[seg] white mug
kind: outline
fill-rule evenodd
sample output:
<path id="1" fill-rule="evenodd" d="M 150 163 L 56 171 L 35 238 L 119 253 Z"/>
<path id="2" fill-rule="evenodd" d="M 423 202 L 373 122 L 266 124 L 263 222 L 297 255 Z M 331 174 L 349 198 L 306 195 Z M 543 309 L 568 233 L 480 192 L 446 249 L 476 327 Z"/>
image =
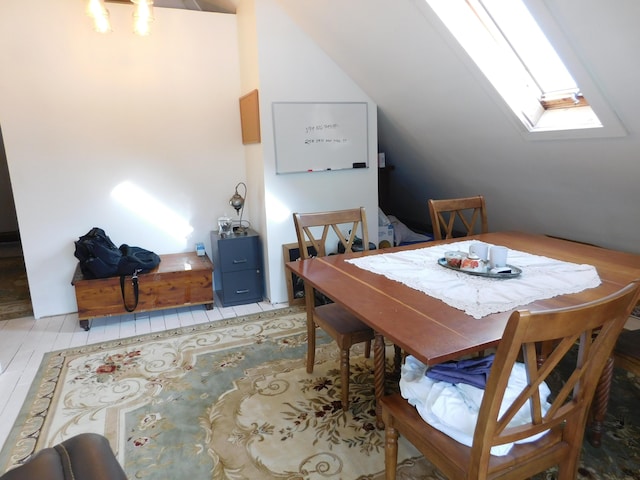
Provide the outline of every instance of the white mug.
<path id="1" fill-rule="evenodd" d="M 489 258 L 490 268 L 502 267 L 506 266 L 508 251 L 507 247 L 501 246 L 492 246 L 489 250 Z"/>
<path id="2" fill-rule="evenodd" d="M 469 247 L 469 253 L 478 256 L 482 260 L 486 261 L 488 258 L 489 249 L 489 245 L 485 243 L 481 242 L 473 242 Z"/>

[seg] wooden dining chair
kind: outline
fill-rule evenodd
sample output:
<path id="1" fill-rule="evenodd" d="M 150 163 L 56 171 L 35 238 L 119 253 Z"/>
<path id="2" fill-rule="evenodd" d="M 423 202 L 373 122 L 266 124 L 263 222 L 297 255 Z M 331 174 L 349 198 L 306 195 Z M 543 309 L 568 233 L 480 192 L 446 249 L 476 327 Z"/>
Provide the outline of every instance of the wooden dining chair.
<path id="1" fill-rule="evenodd" d="M 342 408 L 347 411 L 349 404 L 350 351 L 353 345 L 365 342 L 365 357 L 369 359 L 374 331 L 360 320 L 340 306 L 334 303 L 316 305 L 314 288 L 304 283 L 307 309 L 307 332 L 308 336 L 307 355 L 307 372 L 312 374 L 315 360 L 315 331 L 317 326 L 327 332 L 336 342 L 340 349 L 341 395 Z M 362 240 L 362 250 L 369 250 L 369 244 L 365 209 L 361 207 L 345 210 L 315 213 L 294 213 L 293 217 L 301 258 L 306 259 L 311 257 L 309 243 L 317 256 L 325 256 L 332 252 L 327 250 L 327 243 L 333 236 L 344 246 L 345 252 L 353 252 L 357 237 Z"/>
<path id="2" fill-rule="evenodd" d="M 382 399 L 382 416 L 386 430 L 385 450 L 386 480 L 395 480 L 396 474 L 398 433 L 414 444 L 448 479 L 525 479 L 558 464 L 558 480 L 575 480 L 590 405 L 603 368 L 629 315 L 640 295 L 640 281 L 636 280 L 619 291 L 599 300 L 568 308 L 534 312 L 519 310 L 511 314 L 496 353 L 479 410 L 471 447 L 467 447 L 428 424 L 399 393 Z M 525 366 L 528 382 L 511 405 L 501 406 L 513 366 L 520 356 Z M 570 374 L 563 374 L 561 384 L 551 395 L 549 409 L 544 414 L 538 390 L 539 385 L 549 379 L 561 360 L 570 363 Z M 491 447 L 525 439 L 545 431 L 543 436 L 530 443 L 516 443 L 505 456 L 490 455 Z M 522 406 L 531 413 L 531 422 L 518 426 L 508 426 L 509 422 Z M 541 341 L 554 346 L 542 364 L 538 367 L 537 347 Z"/>
<path id="3" fill-rule="evenodd" d="M 465 229 L 462 236 L 472 235 L 476 233 L 488 233 L 488 227 L 487 216 L 484 196 L 479 196 L 448 199 L 429 199 L 428 202 L 434 237 L 435 240 L 448 239 L 453 238 L 455 232 L 454 228 L 461 224 Z"/>

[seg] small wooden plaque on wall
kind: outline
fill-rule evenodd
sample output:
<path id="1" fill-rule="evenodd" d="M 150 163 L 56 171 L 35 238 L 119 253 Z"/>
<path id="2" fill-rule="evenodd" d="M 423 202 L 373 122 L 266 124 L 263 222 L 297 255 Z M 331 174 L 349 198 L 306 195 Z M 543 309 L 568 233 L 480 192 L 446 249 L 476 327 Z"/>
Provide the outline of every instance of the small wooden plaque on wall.
<path id="1" fill-rule="evenodd" d="M 256 89 L 239 98 L 241 120 L 242 138 L 243 144 L 261 143 L 260 128 L 259 108 L 258 97 L 258 90 Z"/>

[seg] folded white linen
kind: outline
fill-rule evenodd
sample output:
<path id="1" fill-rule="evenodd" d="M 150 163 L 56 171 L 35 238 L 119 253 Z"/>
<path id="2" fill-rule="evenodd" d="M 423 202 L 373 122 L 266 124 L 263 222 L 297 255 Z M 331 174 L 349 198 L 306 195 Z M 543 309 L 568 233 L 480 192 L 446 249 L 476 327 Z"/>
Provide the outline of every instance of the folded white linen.
<path id="1" fill-rule="evenodd" d="M 427 423 L 461 443 L 471 447 L 479 410 L 485 390 L 461 383 L 455 385 L 447 382 L 432 380 L 425 375 L 427 367 L 413 356 L 407 356 L 401 371 L 400 388 L 402 396 L 413 406 Z M 517 362 L 513 368 L 500 410 L 501 416 L 527 384 L 525 366 Z M 530 421 L 530 412 L 526 403 L 513 418 L 509 426 L 521 425 Z M 546 400 L 550 394 L 548 386 L 543 383 L 539 389 L 544 414 L 550 406 Z M 491 454 L 498 456 L 506 455 L 512 447 L 513 443 L 491 447 Z M 534 441 L 547 432 L 543 432 L 516 443 L 524 443 Z"/>
<path id="2" fill-rule="evenodd" d="M 437 264 L 438 259 L 443 258 L 445 251 L 454 250 L 468 252 L 470 246 L 475 240 L 466 240 L 453 243 L 411 250 L 381 254 L 346 260 L 360 268 L 382 275 L 439 299 L 451 306 L 464 311 L 475 318 L 481 318 L 492 313 L 509 311 L 537 300 L 551 298 L 558 295 L 574 293 L 598 286 L 601 282 L 595 266 L 567 262 L 509 249 L 507 263 L 521 268 L 522 273 L 518 278 L 500 279 L 475 276 L 445 268 Z"/>

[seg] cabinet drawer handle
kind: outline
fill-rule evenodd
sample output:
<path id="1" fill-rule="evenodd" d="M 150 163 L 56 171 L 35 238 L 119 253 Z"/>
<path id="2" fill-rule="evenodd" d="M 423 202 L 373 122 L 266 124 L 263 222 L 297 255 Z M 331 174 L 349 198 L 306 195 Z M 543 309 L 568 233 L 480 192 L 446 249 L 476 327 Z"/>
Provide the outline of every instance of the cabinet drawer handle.
<path id="1" fill-rule="evenodd" d="M 244 294 L 249 293 L 250 290 L 248 289 L 244 289 L 246 290 L 236 290 L 235 294 Z"/>
<path id="2" fill-rule="evenodd" d="M 233 261 L 233 264 L 236 264 L 247 263 L 247 259 L 242 259 L 236 260 L 235 258 Z"/>

